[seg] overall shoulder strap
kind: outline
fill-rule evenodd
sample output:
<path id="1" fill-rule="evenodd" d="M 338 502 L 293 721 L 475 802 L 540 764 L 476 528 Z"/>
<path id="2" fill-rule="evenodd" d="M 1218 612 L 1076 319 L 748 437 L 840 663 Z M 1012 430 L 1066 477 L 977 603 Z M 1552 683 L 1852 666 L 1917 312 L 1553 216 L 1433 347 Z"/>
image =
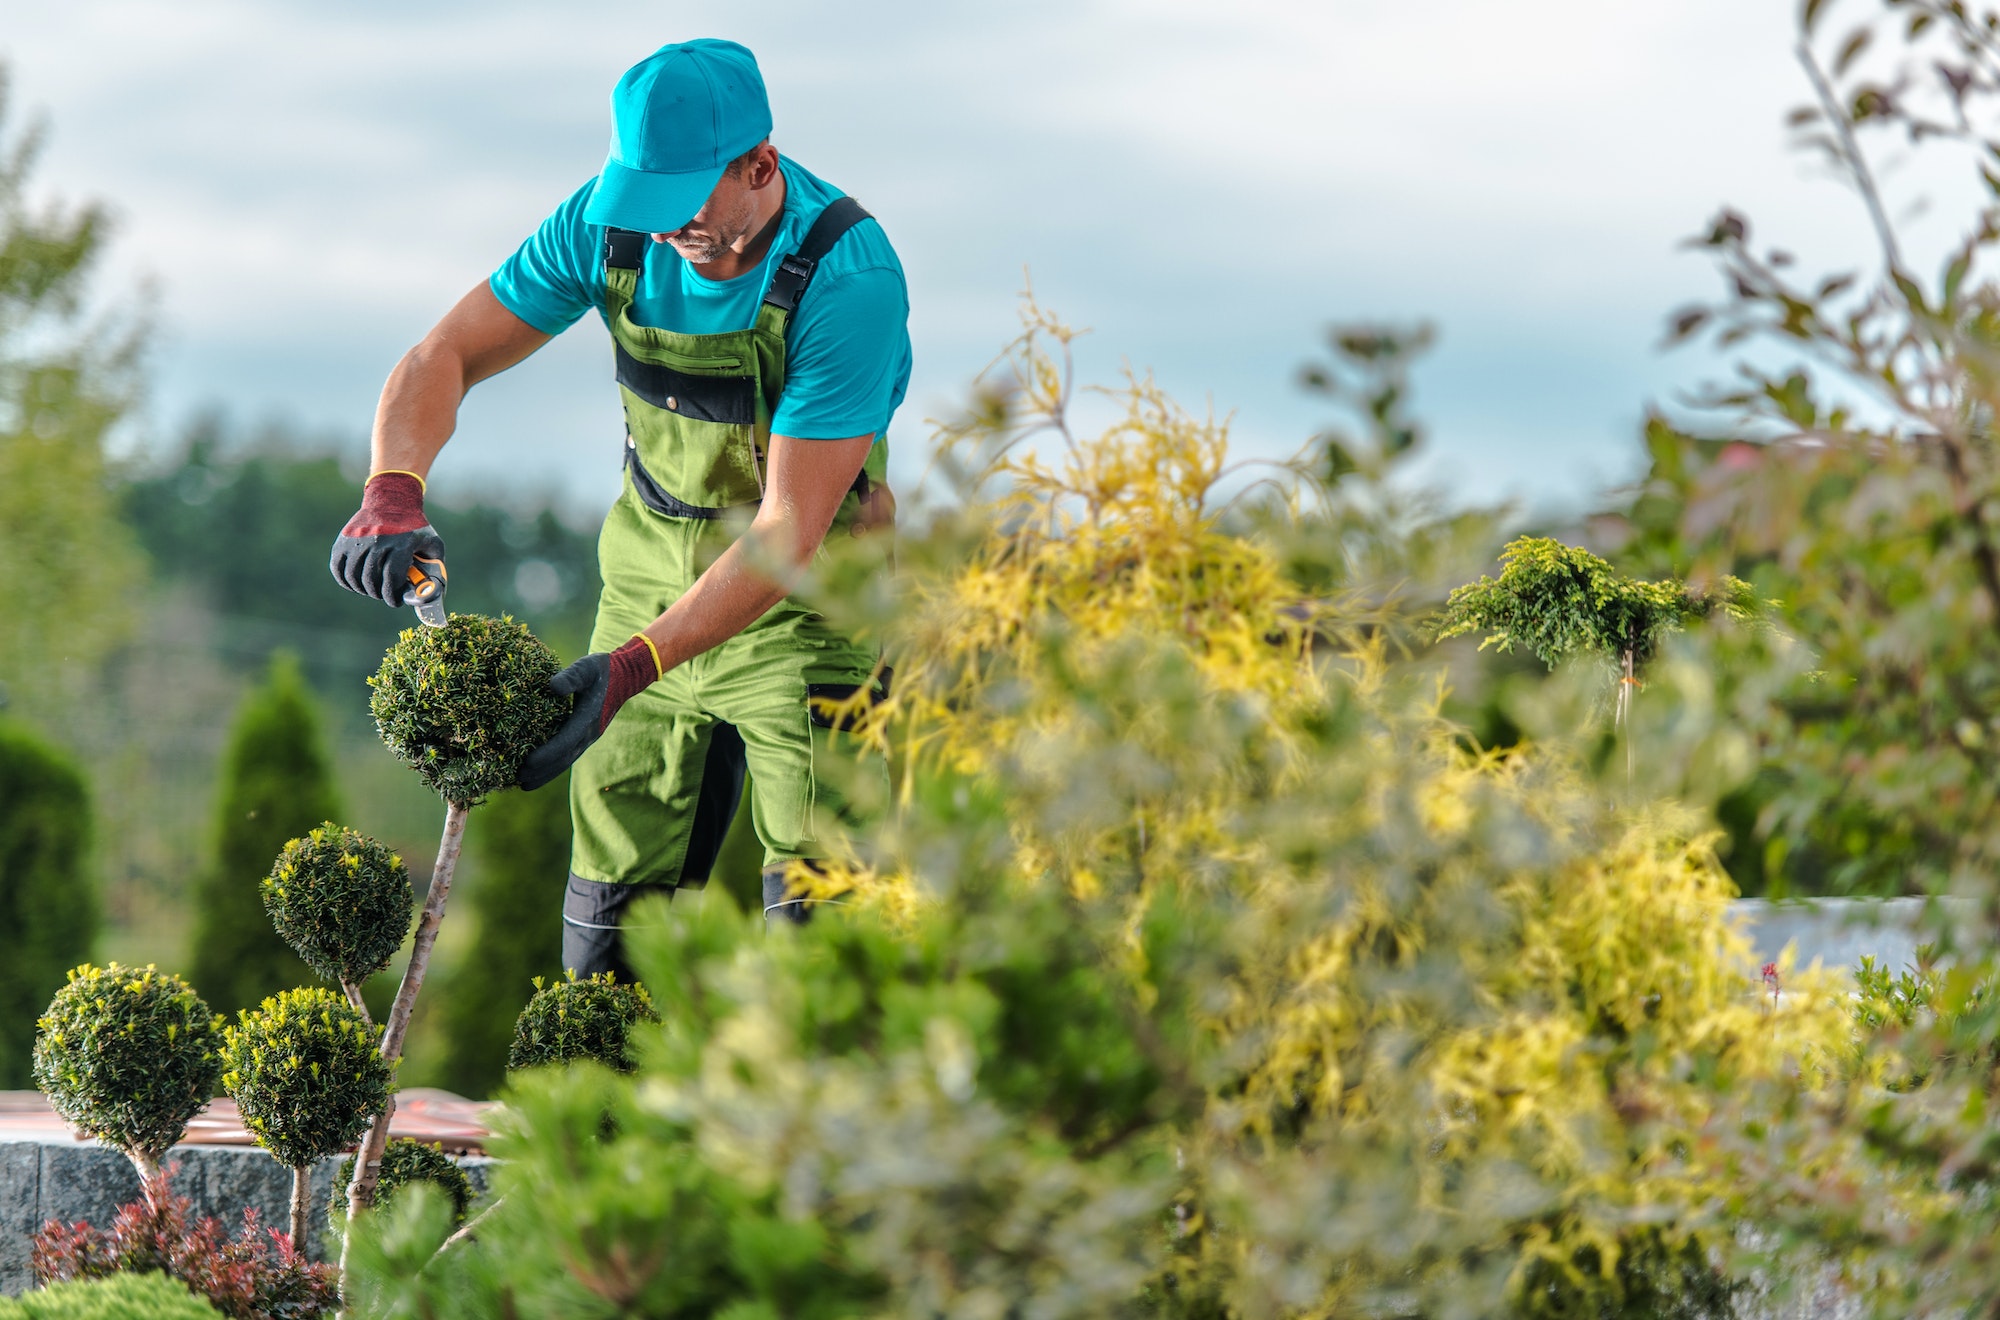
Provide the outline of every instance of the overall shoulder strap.
<path id="1" fill-rule="evenodd" d="M 614 318 L 634 301 L 639 271 L 643 264 L 645 253 L 651 242 L 650 236 L 641 232 L 608 227 L 604 235 L 603 256 L 607 314 Z"/>
<path id="2" fill-rule="evenodd" d="M 797 250 L 781 259 L 764 299 L 764 304 L 787 313 L 795 310 L 812 278 L 818 264 L 847 231 L 870 216 L 854 198 L 844 196 L 827 205 L 809 228 Z"/>

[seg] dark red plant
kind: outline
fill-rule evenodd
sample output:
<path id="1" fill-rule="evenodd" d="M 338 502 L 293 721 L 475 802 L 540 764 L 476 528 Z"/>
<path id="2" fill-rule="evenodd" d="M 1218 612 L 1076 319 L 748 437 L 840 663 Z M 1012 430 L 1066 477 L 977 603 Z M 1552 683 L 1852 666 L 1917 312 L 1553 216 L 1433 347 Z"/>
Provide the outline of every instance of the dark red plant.
<path id="1" fill-rule="evenodd" d="M 243 1228 L 231 1238 L 213 1217 L 189 1221 L 189 1198 L 169 1195 L 163 1185 L 155 1205 L 143 1199 L 122 1207 L 108 1228 L 49 1220 L 33 1238 L 31 1262 L 36 1279 L 43 1284 L 102 1277 L 121 1272 L 163 1272 L 182 1281 L 233 1320 L 315 1320 L 336 1315 L 339 1299 L 333 1266 L 311 1262 L 294 1249 L 286 1232 L 261 1227 L 255 1208 L 245 1209 Z M 162 1173 L 162 1184 L 172 1171 Z"/>

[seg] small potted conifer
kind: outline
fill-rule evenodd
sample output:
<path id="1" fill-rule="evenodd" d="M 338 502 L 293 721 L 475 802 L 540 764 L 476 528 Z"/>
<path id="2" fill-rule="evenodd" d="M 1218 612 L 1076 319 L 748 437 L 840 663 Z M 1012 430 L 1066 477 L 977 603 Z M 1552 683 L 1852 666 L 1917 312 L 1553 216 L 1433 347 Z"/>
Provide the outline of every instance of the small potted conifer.
<path id="1" fill-rule="evenodd" d="M 103 968 L 84 964 L 73 970 L 40 1019 L 32 1059 L 36 1082 L 55 1110 L 74 1127 L 122 1151 L 137 1170 L 148 1205 L 160 1210 L 166 1197 L 159 1161 L 185 1134 L 186 1124 L 213 1098 L 221 1071 L 222 1021 L 183 979 L 152 967 L 132 968 L 113 963 Z"/>
<path id="2" fill-rule="evenodd" d="M 378 1050 L 377 1032 L 351 1004 L 322 987 L 290 990 L 265 1000 L 256 1011 L 245 1010 L 225 1032 L 223 1083 L 237 1103 L 244 1124 L 261 1145 L 294 1171 L 289 1228 L 294 1249 L 304 1251 L 310 1210 L 310 1178 L 313 1164 L 358 1140 L 389 1104 L 393 1067 Z"/>

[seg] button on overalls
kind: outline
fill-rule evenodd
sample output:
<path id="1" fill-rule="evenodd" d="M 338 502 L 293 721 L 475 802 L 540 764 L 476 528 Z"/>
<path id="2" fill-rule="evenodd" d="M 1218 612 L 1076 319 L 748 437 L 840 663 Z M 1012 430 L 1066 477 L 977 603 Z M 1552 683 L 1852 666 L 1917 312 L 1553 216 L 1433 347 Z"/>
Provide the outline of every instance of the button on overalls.
<path id="1" fill-rule="evenodd" d="M 793 859 L 824 858 L 842 827 L 851 828 L 887 796 L 887 766 L 846 754 L 851 735 L 834 729 L 808 699 L 849 696 L 865 683 L 885 684 L 876 652 L 843 635 L 818 614 L 788 596 L 738 635 L 682 664 L 630 700 L 571 771 L 572 873 L 565 908 L 565 964 L 582 973 L 610 968 L 629 973 L 616 949 L 618 917 L 638 886 L 698 887 L 705 883 L 749 775 L 752 822 L 764 850 L 766 908 L 800 920 L 805 905 L 786 901 L 780 871 Z M 598 543 L 603 590 L 589 647 L 606 652 L 621 645 L 678 599 L 746 526 L 764 492 L 771 418 L 784 382 L 787 326 L 817 263 L 847 229 L 868 215 L 846 197 L 822 211 L 796 252 L 782 259 L 751 328 L 697 336 L 638 324 L 630 315 L 649 235 L 611 229 L 606 238 L 604 293 L 627 429 L 623 490 L 608 515 Z M 866 499 L 886 476 L 886 445 L 878 434 L 857 480 L 840 505 L 830 537 L 855 531 Z"/>

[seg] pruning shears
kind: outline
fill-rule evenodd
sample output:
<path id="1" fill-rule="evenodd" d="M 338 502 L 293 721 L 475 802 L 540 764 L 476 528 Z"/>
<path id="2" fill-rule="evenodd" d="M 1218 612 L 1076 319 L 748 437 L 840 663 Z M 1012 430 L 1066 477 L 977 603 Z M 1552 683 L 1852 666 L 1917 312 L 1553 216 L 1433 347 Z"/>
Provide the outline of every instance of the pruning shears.
<path id="1" fill-rule="evenodd" d="M 415 557 L 408 571 L 409 589 L 404 593 L 403 604 L 413 606 L 420 622 L 429 627 L 442 628 L 446 623 L 444 600 L 447 583 L 447 574 L 443 560 L 419 555 Z"/>

